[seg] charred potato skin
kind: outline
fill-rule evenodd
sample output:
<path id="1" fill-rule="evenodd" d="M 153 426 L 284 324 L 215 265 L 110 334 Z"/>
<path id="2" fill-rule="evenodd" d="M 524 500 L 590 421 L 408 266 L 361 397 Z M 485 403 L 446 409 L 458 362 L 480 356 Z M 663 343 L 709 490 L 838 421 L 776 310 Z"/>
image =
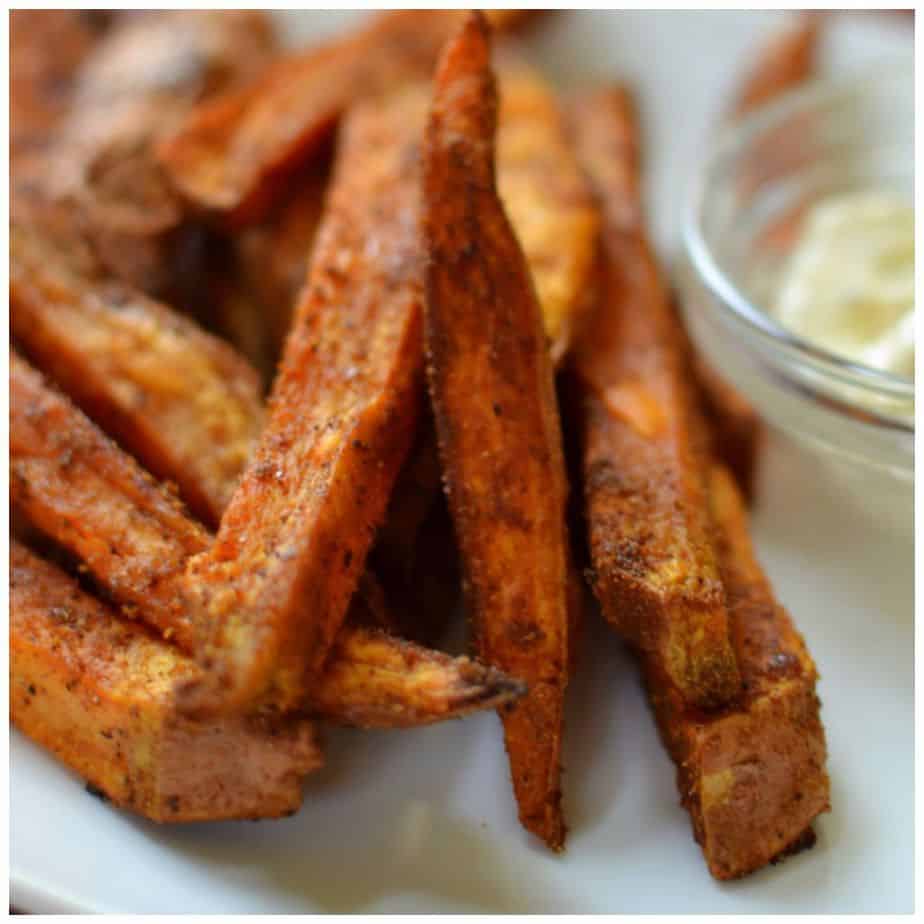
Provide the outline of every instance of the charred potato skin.
<path id="1" fill-rule="evenodd" d="M 565 831 L 560 802 L 561 745 L 564 694 L 568 679 L 569 629 L 577 603 L 565 524 L 566 484 L 552 368 L 538 303 L 526 263 L 499 199 L 494 180 L 494 141 L 497 119 L 496 90 L 490 68 L 488 30 L 481 16 L 473 14 L 442 56 L 436 78 L 424 158 L 424 224 L 428 247 L 426 331 L 430 393 L 435 413 L 445 485 L 461 555 L 466 596 L 483 659 L 528 682 L 529 694 L 502 712 L 507 750 L 522 823 L 555 850 L 563 847 Z"/>

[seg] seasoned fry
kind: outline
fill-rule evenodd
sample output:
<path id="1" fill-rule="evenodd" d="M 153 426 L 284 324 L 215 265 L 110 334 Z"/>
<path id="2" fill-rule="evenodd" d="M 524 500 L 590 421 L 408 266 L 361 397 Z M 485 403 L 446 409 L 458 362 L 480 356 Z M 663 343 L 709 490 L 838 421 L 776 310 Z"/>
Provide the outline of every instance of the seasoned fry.
<path id="1" fill-rule="evenodd" d="M 331 656 L 331 662 L 312 698 L 312 711 L 335 723 L 366 728 L 390 728 L 415 727 L 464 716 L 474 711 L 499 707 L 523 694 L 525 687 L 499 671 L 464 658 L 454 658 L 374 631 L 354 630 L 339 634 Z"/>
<path id="2" fill-rule="evenodd" d="M 209 548 L 210 536 L 186 516 L 178 502 L 105 437 L 63 397 L 48 388 L 37 373 L 13 352 L 11 356 L 10 395 L 11 494 L 17 513 L 79 559 L 109 596 L 123 606 L 123 611 L 151 625 L 187 651 L 191 648 L 190 626 L 185 609 L 183 574 L 188 556 Z M 314 696 L 299 705 L 330 721 L 372 727 L 405 727 L 459 716 L 513 699 L 520 688 L 503 675 L 463 660 L 454 660 L 361 627 L 365 624 L 389 625 L 374 579 L 365 574 L 350 609 L 351 627 L 343 629 Z M 199 679 L 202 671 L 188 667 L 177 677 L 189 683 Z"/>
<path id="3" fill-rule="evenodd" d="M 251 84 L 196 108 L 173 136 L 165 140 L 160 149 L 161 160 L 177 189 L 196 207 L 221 216 L 225 224 L 236 227 L 259 221 L 285 188 L 284 181 L 294 167 L 307 161 L 328 136 L 341 115 L 353 102 L 365 96 L 387 92 L 407 82 L 429 78 L 441 46 L 459 23 L 459 13 L 436 10 L 402 10 L 383 13 L 363 28 L 341 40 L 281 59 Z M 506 28 L 515 25 L 522 17 L 498 10 L 498 23 Z"/>
<path id="4" fill-rule="evenodd" d="M 115 804 L 157 821 L 183 822 L 237 818 L 271 818 L 293 814 L 302 803 L 302 778 L 322 764 L 312 721 L 300 718 L 230 716 L 203 722 L 188 719 L 177 711 L 174 689 L 176 681 L 198 670 L 194 663 L 138 625 L 121 620 L 112 609 L 84 592 L 69 576 L 13 540 L 10 555 L 10 711 L 13 724 L 86 779 Z"/>
<path id="5" fill-rule="evenodd" d="M 30 356 L 68 392 L 86 413 L 138 457 L 156 476 L 177 481 L 181 496 L 206 523 L 215 525 L 225 508 L 262 425 L 263 414 L 259 380 L 254 370 L 227 345 L 203 332 L 193 322 L 121 284 L 85 276 L 91 269 L 85 264 L 71 271 L 77 248 L 51 243 L 43 231 L 14 219 L 11 229 L 10 289 L 12 333 Z"/>
<path id="6" fill-rule="evenodd" d="M 688 702 L 710 709 L 736 695 L 740 681 L 729 639 L 727 613 L 712 540 L 706 492 L 709 457 L 705 427 L 686 363 L 682 335 L 642 227 L 637 174 L 637 129 L 631 104 L 625 91 L 611 88 L 582 98 L 573 109 L 577 148 L 600 198 L 605 223 L 603 297 L 593 322 L 575 347 L 575 367 L 580 388 L 585 506 L 595 590 L 608 620 L 629 640 L 656 656 Z"/>
<path id="7" fill-rule="evenodd" d="M 520 63 L 502 68 L 499 74 L 500 105 L 497 142 L 497 181 L 500 196 L 527 259 L 540 304 L 554 362 L 561 362 L 578 327 L 592 305 L 599 222 L 592 196 L 569 143 L 554 94 L 539 74 Z"/>
<path id="8" fill-rule="evenodd" d="M 10 498 L 34 525 L 82 560 L 100 583 L 108 587 L 122 604 L 142 611 L 145 621 L 189 651 L 194 637 L 179 581 L 187 558 L 208 545 L 207 532 L 187 517 L 179 502 L 114 445 L 64 397 L 48 388 L 39 374 L 11 350 L 10 365 Z"/>
<path id="9" fill-rule="evenodd" d="M 710 504 L 716 525 L 722 577 L 727 591 L 733 643 L 743 680 L 741 697 L 718 713 L 705 715 L 689 708 L 678 691 L 662 673 L 657 659 L 643 658 L 650 698 L 666 745 L 678 767 L 678 786 L 712 874 L 719 879 L 737 878 L 814 842 L 811 821 L 829 808 L 829 781 L 825 770 L 826 748 L 815 687 L 818 674 L 804 643 L 784 609 L 780 605 L 754 556 L 742 500 L 728 472 L 716 465 L 710 479 Z"/>
<path id="10" fill-rule="evenodd" d="M 443 53 L 437 73 L 424 154 L 424 223 L 428 253 L 426 330 L 430 383 L 446 489 L 460 547 L 469 605 L 484 660 L 528 682 L 529 694 L 501 712 L 521 822 L 554 849 L 561 849 L 566 832 L 560 805 L 561 742 L 572 608 L 576 604 L 565 523 L 566 483 L 552 368 L 538 303 L 524 257 L 496 192 L 494 146 L 497 123 L 496 89 L 490 66 L 489 30 L 480 14 L 472 14 Z"/>
<path id="11" fill-rule="evenodd" d="M 343 128 L 335 174 L 306 289 L 302 295 L 273 392 L 269 419 L 253 458 L 223 518 L 215 545 L 189 563 L 188 578 L 201 628 L 199 655 L 213 682 L 187 691 L 190 708 L 233 709 L 266 697 L 281 707 L 301 701 L 323 665 L 359 578 L 374 532 L 383 518 L 391 488 L 413 438 L 422 380 L 422 257 L 417 224 L 419 174 L 417 152 L 427 97 L 422 91 L 414 90 L 353 109 Z"/>

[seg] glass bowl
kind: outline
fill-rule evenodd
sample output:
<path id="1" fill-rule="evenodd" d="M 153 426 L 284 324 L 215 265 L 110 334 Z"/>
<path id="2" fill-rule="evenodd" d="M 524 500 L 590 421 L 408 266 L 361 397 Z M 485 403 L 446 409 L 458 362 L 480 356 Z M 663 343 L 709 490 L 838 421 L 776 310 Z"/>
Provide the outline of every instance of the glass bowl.
<path id="1" fill-rule="evenodd" d="M 913 525 L 914 415 L 914 382 L 834 355 L 786 330 L 767 311 L 808 206 L 831 195 L 869 189 L 896 191 L 913 203 L 914 141 L 914 97 L 913 62 L 901 60 L 882 66 L 877 71 L 837 81 L 821 81 L 786 96 L 721 132 L 694 187 L 684 224 L 685 259 L 681 271 L 682 307 L 694 342 L 713 367 L 744 394 L 768 422 L 831 463 L 833 472 L 848 480 L 854 493 L 892 521 L 905 526 Z"/>

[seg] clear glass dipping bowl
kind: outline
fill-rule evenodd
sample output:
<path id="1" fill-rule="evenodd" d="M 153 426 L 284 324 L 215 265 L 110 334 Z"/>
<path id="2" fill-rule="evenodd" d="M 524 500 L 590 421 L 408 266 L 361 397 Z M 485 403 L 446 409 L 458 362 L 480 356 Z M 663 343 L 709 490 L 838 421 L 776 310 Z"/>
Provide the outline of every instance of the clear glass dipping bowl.
<path id="1" fill-rule="evenodd" d="M 765 420 L 823 457 L 861 500 L 894 525 L 913 528 L 914 381 L 852 362 L 818 347 L 787 331 L 767 311 L 807 206 L 830 195 L 861 189 L 893 189 L 913 202 L 914 164 L 914 95 L 913 62 L 901 60 L 849 79 L 817 83 L 790 94 L 721 132 L 694 187 L 684 226 L 685 260 L 681 270 L 684 312 L 694 341 L 708 360 L 753 403 Z"/>

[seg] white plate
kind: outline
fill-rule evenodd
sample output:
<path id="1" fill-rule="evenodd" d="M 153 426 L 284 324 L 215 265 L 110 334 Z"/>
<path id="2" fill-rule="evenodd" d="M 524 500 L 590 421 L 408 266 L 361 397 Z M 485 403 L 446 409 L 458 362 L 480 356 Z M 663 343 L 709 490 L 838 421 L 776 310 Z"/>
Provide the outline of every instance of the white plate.
<path id="1" fill-rule="evenodd" d="M 758 549 L 782 599 L 794 614 L 820 666 L 834 810 L 819 823 L 816 848 L 738 883 L 723 886 L 710 879 L 675 793 L 673 767 L 660 747 L 631 663 L 606 631 L 592 627 L 570 705 L 565 800 L 571 831 L 566 855 L 553 857 L 530 841 L 516 823 L 497 719 L 491 715 L 415 732 L 331 734 L 326 769 L 307 781 L 305 805 L 295 818 L 278 822 L 158 827 L 122 814 L 85 792 L 82 783 L 16 732 L 11 739 L 11 891 L 14 904 L 31 911 L 187 912 L 610 911 L 711 912 L 910 911 L 913 907 L 913 558 L 911 546 L 881 533 L 792 449 L 776 443 L 769 450 L 755 527 Z M 647 130 L 654 223 L 662 246 L 675 241 L 678 197 L 710 122 L 770 13 L 558 14 L 532 42 L 551 73 L 569 85 L 590 77 L 627 76 L 639 87 Z M 904 26 L 861 16 L 836 28 L 830 62 L 833 67 L 912 44 Z M 302 13 L 292 23 L 303 36 L 332 30 L 334 14 Z"/>

